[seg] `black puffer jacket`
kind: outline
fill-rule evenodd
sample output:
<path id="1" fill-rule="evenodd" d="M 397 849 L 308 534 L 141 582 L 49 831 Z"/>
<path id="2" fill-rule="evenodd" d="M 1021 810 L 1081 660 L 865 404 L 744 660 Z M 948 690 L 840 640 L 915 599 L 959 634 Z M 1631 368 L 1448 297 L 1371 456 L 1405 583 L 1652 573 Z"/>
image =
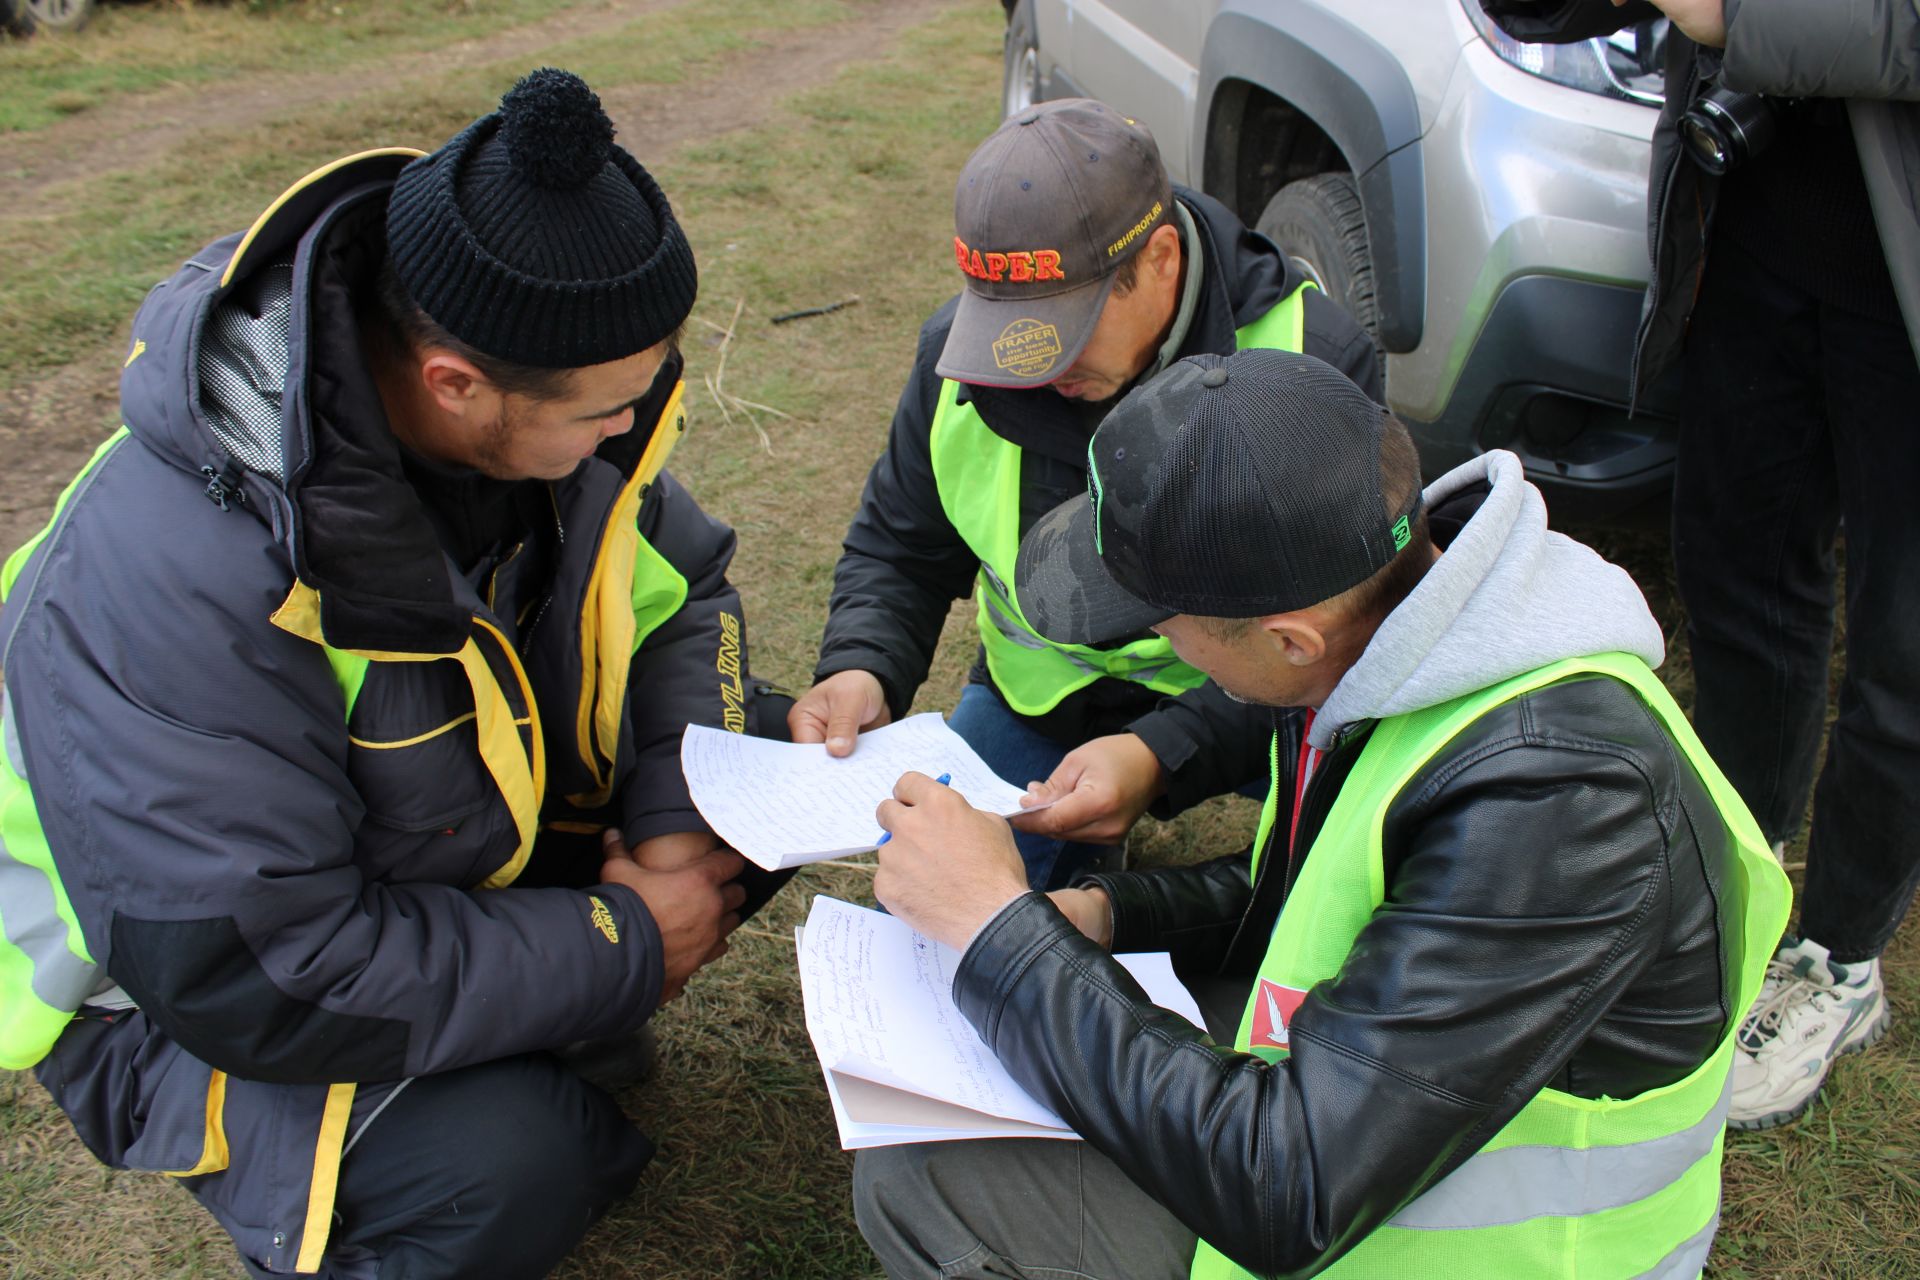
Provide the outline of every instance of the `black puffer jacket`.
<path id="1" fill-rule="evenodd" d="M 951 603 L 970 594 L 980 562 L 945 515 L 933 473 L 929 438 L 942 381 L 934 369 L 947 337 L 955 304 L 950 300 L 924 324 L 892 425 L 887 447 L 869 474 L 861 505 L 847 533 L 835 577 L 816 680 L 848 669 L 868 669 L 880 679 L 894 717 L 903 715 L 927 672 Z M 1209 773 L 1207 721 L 1246 718 L 1210 685 L 1155 708 L 1159 696 L 1135 683 L 1108 679 L 1079 690 L 1037 722 L 1042 731 L 1066 743 L 1130 728 L 1147 742 L 1170 773 L 1168 798 L 1176 809 L 1210 794 L 1185 782 Z M 1261 317 L 1298 287 L 1303 279 L 1271 241 L 1247 229 L 1226 207 L 1206 195 L 1175 187 L 1204 238 L 1202 289 L 1181 355 L 1232 352 L 1235 329 Z M 1021 447 L 1020 532 L 1066 499 L 1086 491 L 1086 444 L 1108 406 L 1083 406 L 1051 392 L 967 387 L 961 393 L 993 431 Z M 1341 369 L 1378 401 L 1384 397 L 1375 351 L 1364 331 L 1316 289 L 1305 298 L 1305 351 Z M 972 679 L 990 680 L 981 662 Z"/>
<path id="2" fill-rule="evenodd" d="M 954 978 L 956 1002 L 1017 1079 L 1206 1240 L 1258 1274 L 1313 1275 L 1478 1150 L 1544 1086 L 1586 1097 L 1627 1097 L 1686 1076 L 1710 1055 L 1734 1014 L 1723 940 L 1741 929 L 1742 905 L 1727 896 L 1737 849 L 1708 792 L 1648 708 L 1624 683 L 1591 675 L 1556 682 L 1485 714 L 1404 786 L 1384 821 L 1385 895 L 1336 977 L 1314 987 L 1289 1023 L 1291 1056 L 1277 1065 L 1227 1050 L 1297 867 L 1290 867 L 1285 800 L 1253 884 L 1246 854 L 1173 870 L 1094 877 L 1115 905 L 1114 950 L 1168 949 L 1207 1013 L 1214 1037 L 1149 1004 L 1125 973 L 1037 893 L 1017 899 L 976 936 Z M 1629 646 L 1632 629 L 1608 620 L 1629 607 L 1617 578 L 1582 570 L 1566 540 L 1544 531 L 1544 508 L 1509 454 L 1466 466 L 1494 473 L 1490 494 L 1446 476 L 1427 493 L 1438 516 L 1480 504 L 1466 527 L 1512 517 L 1512 529 L 1461 533 L 1408 606 L 1453 621 L 1427 650 L 1375 683 L 1390 715 L 1408 687 L 1436 682 L 1434 667 L 1487 648 L 1476 605 L 1491 602 L 1513 631 L 1512 666 L 1544 665 L 1526 642 L 1530 618 L 1509 608 L 1530 589 L 1596 596 L 1592 652 Z M 1312 739 L 1329 749 L 1309 778 L 1293 848 L 1305 858 L 1377 719 L 1344 720 L 1333 732 L 1316 723 Z M 1305 718 L 1276 712 L 1280 796 L 1291 798 Z M 1362 663 L 1403 660 L 1370 648 Z"/>

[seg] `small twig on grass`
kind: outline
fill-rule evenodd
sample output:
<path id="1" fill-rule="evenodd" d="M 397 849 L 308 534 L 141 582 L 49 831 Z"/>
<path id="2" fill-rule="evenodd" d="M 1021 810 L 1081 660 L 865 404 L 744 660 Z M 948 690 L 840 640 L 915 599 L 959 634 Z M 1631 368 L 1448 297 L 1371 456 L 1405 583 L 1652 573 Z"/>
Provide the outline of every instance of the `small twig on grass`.
<path id="1" fill-rule="evenodd" d="M 743 934 L 756 937 L 766 938 L 778 941 L 795 942 L 791 936 L 784 936 L 768 931 L 749 928 L 745 926 L 738 926 L 733 932 L 737 934 Z"/>
<path id="2" fill-rule="evenodd" d="M 789 322 L 793 320 L 830 314 L 858 303 L 860 299 L 858 295 L 852 295 L 846 299 L 826 305 L 795 310 L 770 317 L 770 323 L 777 325 Z"/>
<path id="3" fill-rule="evenodd" d="M 861 870 L 871 873 L 877 872 L 877 863 L 866 863 L 838 860 L 821 860 L 810 865 Z"/>
<path id="4" fill-rule="evenodd" d="M 792 416 L 778 409 L 737 396 L 725 389 L 724 382 L 727 361 L 745 301 L 743 296 L 737 303 L 728 325 L 723 327 L 703 318 L 703 322 L 722 334 L 715 370 L 704 379 L 710 395 L 720 410 L 727 425 L 732 425 L 734 411 L 738 411 L 752 426 L 759 437 L 763 449 L 770 457 L 773 452 L 770 439 L 755 414 L 756 410 L 784 420 L 792 420 Z"/>

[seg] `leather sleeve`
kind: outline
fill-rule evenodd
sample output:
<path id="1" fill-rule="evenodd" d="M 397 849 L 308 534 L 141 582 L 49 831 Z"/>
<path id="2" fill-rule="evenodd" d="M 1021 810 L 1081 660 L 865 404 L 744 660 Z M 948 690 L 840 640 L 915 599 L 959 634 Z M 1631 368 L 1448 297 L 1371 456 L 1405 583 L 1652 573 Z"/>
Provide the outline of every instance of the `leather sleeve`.
<path id="1" fill-rule="evenodd" d="M 1182 970 L 1217 970 L 1249 904 L 1251 893 L 1249 849 L 1192 866 L 1085 876 L 1074 887 L 1098 887 L 1107 894 L 1113 913 L 1112 952 L 1163 950 L 1171 952 Z"/>
<path id="2" fill-rule="evenodd" d="M 941 381 L 934 368 L 948 328 L 951 303 L 935 315 L 922 330 L 913 369 L 899 398 L 886 447 L 868 475 L 859 509 L 846 534 L 837 566 L 815 680 L 849 669 L 870 671 L 880 680 L 894 718 L 904 716 L 928 670 L 951 604 L 969 594 L 980 562 L 945 515 L 933 471 L 929 439 Z"/>
<path id="3" fill-rule="evenodd" d="M 1126 974 L 1037 895 L 1025 896 L 980 932 L 955 975 L 955 1000 L 1016 1078 L 1193 1229 L 1243 1266 L 1264 1275 L 1307 1276 L 1321 1270 L 1478 1148 L 1547 1083 L 1660 950 L 1668 908 L 1667 844 L 1672 805 L 1654 795 L 1645 755 L 1604 736 L 1545 732 L 1518 711 L 1497 736 L 1429 768 L 1398 807 L 1387 895 L 1335 978 L 1315 986 L 1294 1018 L 1291 1057 L 1276 1066 L 1219 1046 L 1182 1019 L 1147 1005 Z M 1646 740 L 1644 722 L 1621 731 Z"/>

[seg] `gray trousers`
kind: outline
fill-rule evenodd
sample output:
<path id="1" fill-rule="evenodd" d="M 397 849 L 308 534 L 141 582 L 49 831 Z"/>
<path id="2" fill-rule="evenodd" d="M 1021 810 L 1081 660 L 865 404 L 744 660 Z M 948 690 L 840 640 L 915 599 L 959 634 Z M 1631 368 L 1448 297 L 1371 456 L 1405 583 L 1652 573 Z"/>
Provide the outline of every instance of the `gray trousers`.
<path id="1" fill-rule="evenodd" d="M 868 1149 L 858 1153 L 853 1179 L 857 1224 L 892 1280 L 943 1280 L 974 1277 L 1015 1280 L 1186 1280 L 1197 1237 L 1086 1142 L 1045 1139 L 1001 1139 L 944 1142 Z"/>

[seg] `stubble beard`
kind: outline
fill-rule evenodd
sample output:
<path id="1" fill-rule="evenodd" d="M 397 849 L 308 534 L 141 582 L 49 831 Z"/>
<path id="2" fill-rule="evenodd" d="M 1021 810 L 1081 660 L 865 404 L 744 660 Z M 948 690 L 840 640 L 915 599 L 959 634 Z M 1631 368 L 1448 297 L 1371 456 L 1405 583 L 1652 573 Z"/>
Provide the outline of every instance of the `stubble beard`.
<path id="1" fill-rule="evenodd" d="M 494 419 L 483 426 L 476 444 L 475 468 L 484 474 L 495 479 L 513 480 L 523 478 L 508 469 L 507 456 L 511 442 L 520 423 L 510 403 L 503 398 L 500 412 Z"/>

